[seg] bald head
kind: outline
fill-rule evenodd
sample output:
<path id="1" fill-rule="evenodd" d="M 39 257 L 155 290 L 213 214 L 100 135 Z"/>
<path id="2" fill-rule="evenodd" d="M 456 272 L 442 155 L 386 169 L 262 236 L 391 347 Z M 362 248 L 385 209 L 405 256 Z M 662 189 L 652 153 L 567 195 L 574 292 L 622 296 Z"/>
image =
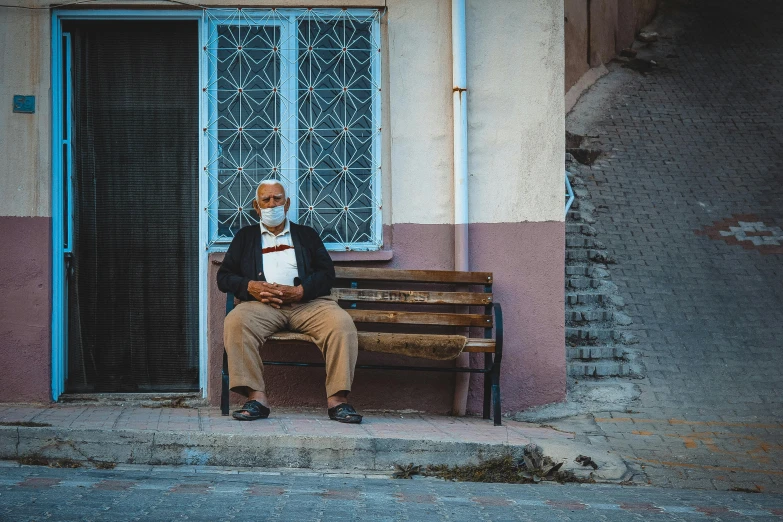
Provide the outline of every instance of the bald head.
<path id="1" fill-rule="evenodd" d="M 276 190 L 283 194 L 283 199 L 285 199 L 285 189 L 281 183 L 277 180 L 269 179 L 261 182 L 257 188 L 256 195 L 258 199 L 263 189 L 270 189 L 274 192 Z"/>

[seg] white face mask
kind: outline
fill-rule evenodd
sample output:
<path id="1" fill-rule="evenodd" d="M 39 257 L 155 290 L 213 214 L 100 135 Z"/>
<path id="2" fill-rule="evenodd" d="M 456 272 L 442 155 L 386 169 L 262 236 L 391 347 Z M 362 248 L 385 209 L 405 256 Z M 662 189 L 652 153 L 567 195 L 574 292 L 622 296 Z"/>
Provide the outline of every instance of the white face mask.
<path id="1" fill-rule="evenodd" d="M 275 227 L 284 222 L 286 216 L 285 205 L 281 205 L 271 208 L 261 208 L 261 222 L 267 227 Z"/>

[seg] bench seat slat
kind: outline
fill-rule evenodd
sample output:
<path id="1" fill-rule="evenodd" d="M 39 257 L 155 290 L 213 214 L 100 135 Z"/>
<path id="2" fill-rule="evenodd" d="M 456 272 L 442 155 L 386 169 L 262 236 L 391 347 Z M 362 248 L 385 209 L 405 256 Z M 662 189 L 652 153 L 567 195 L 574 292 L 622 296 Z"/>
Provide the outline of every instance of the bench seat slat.
<path id="1" fill-rule="evenodd" d="M 432 270 L 406 270 L 375 268 L 343 267 L 335 267 L 336 277 L 340 279 L 381 281 L 388 282 L 410 282 L 435 283 L 470 284 L 492 285 L 493 280 L 492 272 L 467 272 Z"/>
<path id="2" fill-rule="evenodd" d="M 363 323 L 375 323 L 421 325 L 465 326 L 492 327 L 492 316 L 487 315 L 475 314 L 437 313 L 370 310 L 346 309 L 347 313 L 353 318 L 354 322 Z"/>
<path id="3" fill-rule="evenodd" d="M 492 339 L 469 338 L 463 351 L 463 352 L 478 353 L 495 353 L 496 340 Z"/>
<path id="4" fill-rule="evenodd" d="M 378 302 L 412 304 L 427 304 L 434 305 L 439 304 L 478 305 L 485 306 L 492 303 L 492 293 L 486 293 L 420 291 L 398 290 L 355 289 L 340 288 L 333 288 L 332 295 L 343 301 L 356 302 Z"/>
<path id="5" fill-rule="evenodd" d="M 495 339 L 472 338 L 468 338 L 465 347 L 463 351 L 471 353 L 494 353 L 495 349 Z M 291 343 L 295 344 L 308 343 L 312 343 L 312 338 L 307 335 L 299 333 L 285 331 L 287 332 L 279 332 L 270 336 L 268 340 L 278 343 Z M 378 334 L 371 332 L 359 332 L 360 348 L 364 337 L 371 338 L 375 338 Z M 390 335 L 401 335 L 399 334 L 387 334 Z M 437 336 L 433 334 L 429 337 Z"/>

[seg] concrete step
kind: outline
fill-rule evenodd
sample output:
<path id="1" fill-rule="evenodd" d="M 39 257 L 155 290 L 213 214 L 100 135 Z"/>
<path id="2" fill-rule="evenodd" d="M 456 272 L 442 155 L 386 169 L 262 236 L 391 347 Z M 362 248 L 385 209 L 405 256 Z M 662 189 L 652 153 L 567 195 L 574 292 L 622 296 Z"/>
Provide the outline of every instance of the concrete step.
<path id="1" fill-rule="evenodd" d="M 584 212 L 584 211 L 591 212 L 595 210 L 595 206 L 591 200 L 590 195 L 585 196 L 581 196 L 574 191 L 574 202 L 571 206 L 571 208 Z M 585 188 L 581 190 L 586 190 Z"/>
<path id="2" fill-rule="evenodd" d="M 587 248 L 583 249 L 567 249 L 565 257 L 567 263 L 579 262 L 582 263 L 592 262 L 601 263 L 615 263 L 614 258 L 611 256 L 604 250 Z"/>
<path id="3" fill-rule="evenodd" d="M 599 361 L 595 362 L 577 362 L 569 363 L 568 368 L 568 376 L 578 378 L 624 377 L 640 377 L 641 373 L 638 365 L 624 361 Z"/>
<path id="4" fill-rule="evenodd" d="M 605 250 L 607 247 L 600 241 L 596 239 L 588 237 L 574 236 L 570 237 L 566 236 L 566 249 L 592 249 Z"/>
<path id="5" fill-rule="evenodd" d="M 602 265 L 578 263 L 567 264 L 565 268 L 565 272 L 567 276 L 581 276 L 589 278 L 598 278 L 602 279 L 610 277 L 610 271 Z"/>
<path id="6" fill-rule="evenodd" d="M 566 310 L 565 315 L 566 323 L 609 323 L 614 320 L 614 310 L 594 310 Z"/>
<path id="7" fill-rule="evenodd" d="M 566 285 L 568 289 L 579 290 L 583 290 L 590 289 L 605 293 L 613 293 L 617 291 L 617 285 L 611 281 L 602 279 L 593 279 L 585 277 L 575 276 L 568 278 Z"/>
<path id="8" fill-rule="evenodd" d="M 602 360 L 616 361 L 623 360 L 627 360 L 629 352 L 627 347 L 621 345 L 617 346 L 613 345 L 602 345 L 600 346 L 587 346 L 567 347 L 567 359 L 569 362 L 586 362 Z"/>
<path id="9" fill-rule="evenodd" d="M 610 310 L 593 309 L 589 310 L 575 310 L 567 309 L 565 312 L 565 319 L 567 323 L 597 323 L 610 322 L 614 320 L 614 311 Z"/>
<path id="10" fill-rule="evenodd" d="M 596 221 L 592 214 L 592 213 L 574 210 L 569 210 L 567 217 L 567 221 L 572 222 L 582 222 L 588 224 L 594 224 Z"/>
<path id="11" fill-rule="evenodd" d="M 588 326 L 566 326 L 566 341 L 573 346 L 594 346 L 600 344 L 607 344 L 612 342 L 624 344 L 633 344 L 638 343 L 638 340 L 633 334 L 610 327 L 599 327 L 590 325 Z"/>
<path id="12" fill-rule="evenodd" d="M 565 295 L 566 306 L 567 310 L 578 311 L 584 307 L 588 307 L 585 309 L 591 309 L 595 307 L 615 307 L 620 308 L 624 306 L 624 299 L 617 295 L 600 292 L 595 293 L 581 292 L 576 293 L 570 292 Z"/>
<path id="13" fill-rule="evenodd" d="M 601 325 L 607 325 L 608 327 L 621 326 L 627 326 L 633 323 L 632 319 L 627 315 L 620 311 L 593 308 L 589 309 L 575 310 L 568 308 L 565 312 L 565 316 L 566 326 Z"/>
<path id="14" fill-rule="evenodd" d="M 595 236 L 597 233 L 594 227 L 584 224 L 578 224 L 566 223 L 566 235 Z"/>
<path id="15" fill-rule="evenodd" d="M 572 204 L 571 209 L 575 210 L 579 210 L 581 212 L 590 212 L 590 213 L 594 212 L 596 208 L 594 204 L 586 198 L 582 198 L 576 197 Z"/>
<path id="16" fill-rule="evenodd" d="M 609 296 L 604 293 L 566 293 L 565 298 L 566 311 L 573 311 L 582 310 L 583 307 L 588 307 L 585 309 L 592 309 L 596 307 L 601 308 L 612 306 L 612 303 Z"/>
<path id="17" fill-rule="evenodd" d="M 580 186 L 573 186 L 572 188 L 576 199 L 584 200 L 585 199 L 590 199 L 591 195 L 589 191 L 586 187 Z"/>

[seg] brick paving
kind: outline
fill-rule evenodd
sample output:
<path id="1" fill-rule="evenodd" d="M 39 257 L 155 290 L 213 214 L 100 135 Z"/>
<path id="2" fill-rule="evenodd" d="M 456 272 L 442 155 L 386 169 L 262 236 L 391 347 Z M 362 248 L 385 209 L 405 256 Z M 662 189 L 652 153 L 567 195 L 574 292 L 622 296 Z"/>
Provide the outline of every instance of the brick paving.
<path id="1" fill-rule="evenodd" d="M 662 65 L 624 85 L 595 130 L 594 145 L 607 152 L 592 166 L 579 169 L 597 209 L 595 230 L 617 263 L 610 268 L 630 315 L 647 378 L 638 381 L 642 396 L 629 412 L 596 414 L 595 431 L 582 437 L 620 452 L 656 485 L 723 489 L 744 488 L 783 492 L 783 251 L 777 243 L 783 220 L 783 103 L 783 3 L 776 0 L 679 2 L 684 7 L 661 24 L 662 39 L 643 51 Z"/>
<path id="2" fill-rule="evenodd" d="M 12 465 L 0 464 L 0 519 L 22 521 L 46 519 L 59 520 L 289 520 L 457 521 L 498 520 L 538 521 L 543 520 L 604 520 L 608 521 L 647 520 L 675 521 L 729 519 L 734 520 L 780 520 L 783 515 L 782 495 L 591 485 L 530 485 L 454 483 L 431 478 L 416 477 L 412 480 L 393 480 L 386 477 L 368 478 L 364 476 L 226 469 L 201 467 L 185 468 L 126 466 L 114 470 L 62 469 Z"/>

